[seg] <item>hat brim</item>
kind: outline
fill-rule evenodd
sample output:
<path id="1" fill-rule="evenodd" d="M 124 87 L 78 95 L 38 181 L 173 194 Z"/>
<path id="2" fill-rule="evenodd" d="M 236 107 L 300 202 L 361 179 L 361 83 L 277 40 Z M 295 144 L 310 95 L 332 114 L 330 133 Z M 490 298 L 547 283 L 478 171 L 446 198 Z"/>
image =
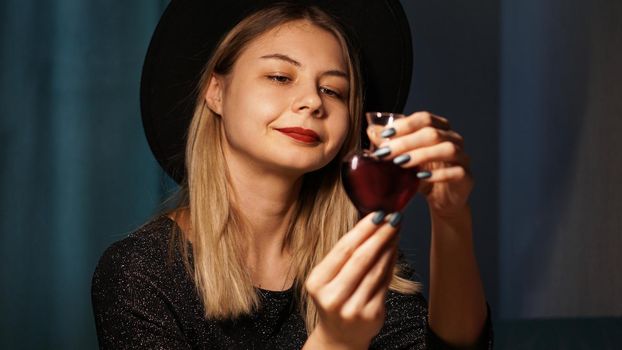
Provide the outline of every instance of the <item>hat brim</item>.
<path id="1" fill-rule="evenodd" d="M 185 150 L 187 130 L 194 111 L 201 72 L 220 38 L 245 16 L 259 8 L 278 1 L 272 0 L 229 0 L 225 1 L 173 0 L 162 15 L 151 40 L 144 62 L 141 81 L 140 98 L 143 125 L 150 148 L 161 166 L 176 182 L 181 183 L 185 176 Z M 388 111 L 401 112 L 408 96 L 412 71 L 412 48 L 410 30 L 406 16 L 398 0 L 391 0 L 362 2 L 358 0 L 317 0 L 305 2 L 319 7 L 336 17 L 356 37 L 352 38 L 359 46 L 365 92 L 364 109 L 368 111 Z"/>

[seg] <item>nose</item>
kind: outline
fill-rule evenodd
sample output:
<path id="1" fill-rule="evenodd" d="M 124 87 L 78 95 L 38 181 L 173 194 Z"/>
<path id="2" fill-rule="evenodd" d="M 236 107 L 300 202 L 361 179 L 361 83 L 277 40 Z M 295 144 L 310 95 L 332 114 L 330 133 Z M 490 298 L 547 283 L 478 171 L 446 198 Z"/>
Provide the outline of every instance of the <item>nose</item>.
<path id="1" fill-rule="evenodd" d="M 306 84 L 306 86 L 302 86 L 298 89 L 296 97 L 292 106 L 293 111 L 297 113 L 307 113 L 311 116 L 318 118 L 324 116 L 323 106 L 323 102 L 318 90 L 317 86 L 314 84 Z"/>

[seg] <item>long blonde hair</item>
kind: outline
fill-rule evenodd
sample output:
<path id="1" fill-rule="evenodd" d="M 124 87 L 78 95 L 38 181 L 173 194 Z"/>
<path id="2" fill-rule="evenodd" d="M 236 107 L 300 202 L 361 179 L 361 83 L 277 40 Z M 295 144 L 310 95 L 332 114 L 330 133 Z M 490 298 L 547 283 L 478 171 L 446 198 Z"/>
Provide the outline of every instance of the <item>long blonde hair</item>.
<path id="1" fill-rule="evenodd" d="M 293 289 L 308 332 L 312 331 L 317 322 L 317 312 L 304 287 L 304 282 L 314 266 L 318 264 L 332 248 L 342 235 L 352 228 L 358 219 L 356 211 L 343 190 L 340 173 L 340 160 L 349 152 L 359 147 L 360 116 L 362 112 L 362 85 L 357 52 L 352 52 L 352 45 L 337 21 L 323 11 L 315 7 L 280 4 L 258 11 L 242 20 L 218 44 L 201 76 L 196 107 L 188 132 L 186 151 L 186 181 L 181 184 L 179 204 L 175 212 L 184 211 L 188 213 L 189 232 L 174 234 L 171 247 L 181 248 L 185 265 L 194 280 L 199 295 L 204 305 L 205 317 L 217 319 L 232 318 L 255 311 L 261 303 L 246 263 L 245 242 L 248 231 L 243 215 L 233 204 L 231 183 L 223 153 L 221 134 L 221 119 L 207 107 L 204 98 L 209 79 L 214 74 L 226 75 L 231 72 L 233 65 L 245 47 L 258 36 L 282 24 L 297 20 L 305 20 L 332 33 L 340 43 L 349 69 L 350 91 L 348 99 L 350 126 L 347 136 L 337 156 L 325 167 L 304 175 L 303 182 L 292 220 L 289 224 L 284 244 L 292 253 Z M 400 266 L 396 266 L 390 288 L 401 293 L 413 293 L 419 290 L 419 284 L 400 277 Z M 191 255 L 187 241 L 190 236 L 192 242 Z"/>

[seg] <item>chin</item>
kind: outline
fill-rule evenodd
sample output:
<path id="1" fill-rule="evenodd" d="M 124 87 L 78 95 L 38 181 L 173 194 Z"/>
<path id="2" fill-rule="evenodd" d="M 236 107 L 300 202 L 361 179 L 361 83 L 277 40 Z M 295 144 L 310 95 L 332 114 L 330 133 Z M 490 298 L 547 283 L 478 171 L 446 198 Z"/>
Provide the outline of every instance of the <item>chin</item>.
<path id="1" fill-rule="evenodd" d="M 324 167 L 330 163 L 330 159 L 328 160 L 316 161 L 304 161 L 304 159 L 296 159 L 295 161 L 289 162 L 285 162 L 278 165 L 279 168 L 286 173 L 295 174 L 299 176 L 318 170 Z"/>
<path id="2" fill-rule="evenodd" d="M 324 165 L 302 165 L 294 166 L 290 164 L 288 165 L 283 165 L 281 169 L 284 172 L 298 176 L 301 176 L 308 173 L 313 172 L 317 170 L 322 168 Z"/>
<path id="3" fill-rule="evenodd" d="M 316 149 L 308 148 L 301 149 L 287 144 L 287 146 L 275 148 L 269 148 L 265 152 L 261 152 L 261 155 L 257 154 L 257 158 L 263 160 L 260 161 L 274 170 L 286 174 L 296 176 L 300 176 L 320 169 L 331 163 L 338 152 L 329 152 L 325 149 L 315 148 Z"/>

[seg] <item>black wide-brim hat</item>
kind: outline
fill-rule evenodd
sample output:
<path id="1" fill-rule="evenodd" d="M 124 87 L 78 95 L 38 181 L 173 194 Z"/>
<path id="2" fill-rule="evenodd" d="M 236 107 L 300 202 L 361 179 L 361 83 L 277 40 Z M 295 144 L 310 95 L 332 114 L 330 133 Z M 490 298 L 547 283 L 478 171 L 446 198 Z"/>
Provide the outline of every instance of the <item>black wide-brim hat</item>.
<path id="1" fill-rule="evenodd" d="M 142 121 L 150 148 L 161 166 L 176 182 L 181 183 L 185 176 L 185 149 L 187 132 L 197 99 L 198 85 L 202 70 L 222 36 L 248 15 L 264 6 L 283 1 L 267 0 L 172 0 L 163 14 L 152 37 L 143 66 L 140 92 Z M 398 0 L 308 0 L 294 2 L 317 6 L 335 17 L 346 29 L 359 50 L 364 87 L 364 110 L 401 112 L 408 96 L 412 70 L 412 48 L 410 30 L 406 16 Z M 364 131 L 361 136 L 366 138 Z"/>

